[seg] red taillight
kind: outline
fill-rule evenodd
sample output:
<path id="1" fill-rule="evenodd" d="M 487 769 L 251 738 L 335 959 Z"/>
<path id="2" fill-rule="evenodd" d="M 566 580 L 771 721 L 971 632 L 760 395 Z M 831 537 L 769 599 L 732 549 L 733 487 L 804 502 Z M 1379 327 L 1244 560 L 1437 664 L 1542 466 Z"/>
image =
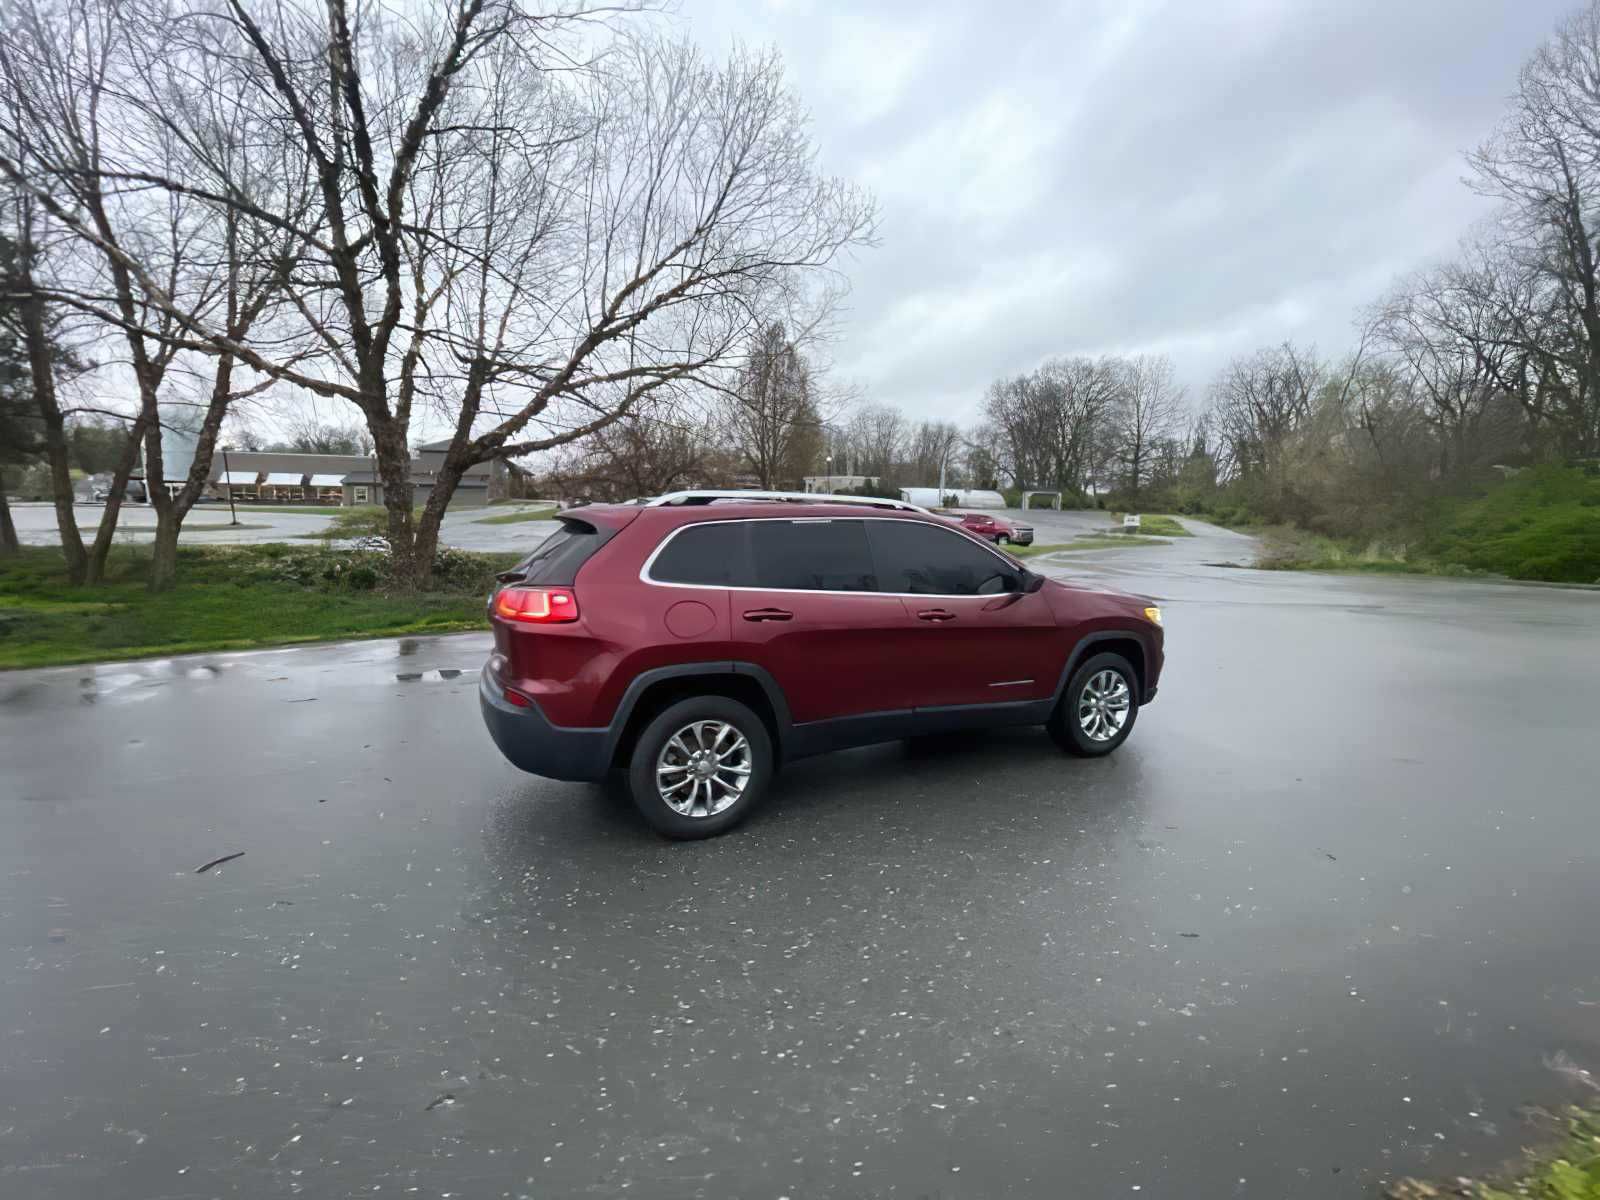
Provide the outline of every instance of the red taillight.
<path id="1" fill-rule="evenodd" d="M 530 623 L 562 623 L 576 621 L 580 615 L 573 590 L 565 588 L 506 587 L 495 596 L 494 610 L 497 615 L 508 620 Z"/>
<path id="2" fill-rule="evenodd" d="M 532 707 L 532 700 L 509 687 L 504 687 L 503 692 L 504 699 L 512 705 L 523 708 Z"/>

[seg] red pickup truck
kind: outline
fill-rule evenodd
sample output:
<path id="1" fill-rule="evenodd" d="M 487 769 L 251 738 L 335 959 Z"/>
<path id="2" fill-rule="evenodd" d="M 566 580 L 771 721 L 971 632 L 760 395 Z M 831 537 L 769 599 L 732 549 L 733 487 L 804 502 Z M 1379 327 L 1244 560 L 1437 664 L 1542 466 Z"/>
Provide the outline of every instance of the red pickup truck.
<path id="1" fill-rule="evenodd" d="M 941 509 L 939 515 L 961 526 L 967 530 L 998 545 L 1003 544 L 1030 545 L 1034 540 L 1034 531 L 1031 526 L 1013 521 L 1003 516 L 979 512 L 955 512 Z"/>

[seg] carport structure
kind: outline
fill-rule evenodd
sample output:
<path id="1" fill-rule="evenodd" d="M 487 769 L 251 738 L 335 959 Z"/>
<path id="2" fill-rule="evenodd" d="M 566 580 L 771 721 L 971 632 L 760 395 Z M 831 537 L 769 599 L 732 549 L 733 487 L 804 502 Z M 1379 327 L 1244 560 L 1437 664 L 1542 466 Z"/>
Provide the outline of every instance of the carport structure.
<path id="1" fill-rule="evenodd" d="M 304 499 L 304 473 L 289 472 L 268 472 L 262 484 L 262 499 L 281 502 L 296 502 Z"/>
<path id="2" fill-rule="evenodd" d="M 338 505 L 343 503 L 343 474 L 311 474 L 307 484 L 311 499 L 320 503 Z"/>
<path id="3" fill-rule="evenodd" d="M 1032 496 L 1048 496 L 1054 498 L 1054 502 L 1050 507 L 1057 511 L 1061 509 L 1061 492 L 1049 490 L 1032 490 L 1022 492 L 1022 506 L 1024 510 L 1030 509 Z"/>
<path id="4" fill-rule="evenodd" d="M 229 470 L 219 473 L 216 483 L 224 490 L 224 494 L 237 501 L 252 501 L 257 498 L 256 494 L 259 472 L 244 470 Z"/>

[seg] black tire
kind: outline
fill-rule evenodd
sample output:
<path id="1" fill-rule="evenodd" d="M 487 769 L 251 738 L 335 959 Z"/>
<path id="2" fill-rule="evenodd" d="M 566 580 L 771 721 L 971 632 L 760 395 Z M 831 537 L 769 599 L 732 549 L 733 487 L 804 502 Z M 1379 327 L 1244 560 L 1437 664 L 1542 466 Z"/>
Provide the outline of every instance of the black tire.
<path id="1" fill-rule="evenodd" d="M 1006 545 L 1010 542 L 1006 535 L 1001 534 L 996 536 L 994 540 L 997 546 Z"/>
<path id="2" fill-rule="evenodd" d="M 682 700 L 666 708 L 645 726 L 631 749 L 628 779 L 630 794 L 641 815 L 657 832 L 674 839 L 690 840 L 715 836 L 737 825 L 755 808 L 766 791 L 775 768 L 771 737 L 761 718 L 747 706 L 731 698 L 709 695 Z M 665 747 L 675 736 L 697 722 L 719 722 L 743 737 L 747 752 L 730 758 L 731 766 L 712 773 L 719 782 L 738 779 L 735 770 L 745 764 L 750 769 L 742 790 L 728 807 L 695 815 L 678 811 L 667 801 L 657 783 L 657 765 Z M 710 778 L 704 781 L 704 792 L 720 801 L 728 795 L 726 787 L 714 788 Z M 691 807 L 711 807 L 697 802 L 702 785 L 692 783 Z"/>
<path id="3" fill-rule="evenodd" d="M 1111 753 L 1125 741 L 1133 730 L 1138 713 L 1139 690 L 1137 674 L 1126 658 L 1119 654 L 1108 652 L 1090 656 L 1075 670 L 1046 726 L 1052 738 L 1067 752 L 1084 757 L 1097 757 Z M 1080 717 L 1080 704 L 1084 703 L 1090 682 L 1101 678 L 1108 671 L 1118 676 L 1127 693 L 1126 717 L 1121 727 L 1109 738 L 1092 737 Z"/>

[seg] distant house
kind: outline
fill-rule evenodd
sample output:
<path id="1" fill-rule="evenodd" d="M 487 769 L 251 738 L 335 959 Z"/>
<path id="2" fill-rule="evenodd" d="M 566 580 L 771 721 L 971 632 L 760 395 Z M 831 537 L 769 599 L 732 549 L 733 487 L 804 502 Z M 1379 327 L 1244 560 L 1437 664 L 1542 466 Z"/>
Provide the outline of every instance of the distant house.
<path id="1" fill-rule="evenodd" d="M 353 471 L 370 470 L 373 459 L 364 455 L 336 455 L 287 452 L 229 450 L 224 454 L 219 448 L 212 460 L 208 489 L 212 494 L 242 502 L 335 505 L 345 503 L 344 478 Z"/>
<path id="2" fill-rule="evenodd" d="M 230 450 L 225 455 L 219 448 L 213 460 L 207 491 L 216 496 L 244 502 L 281 504 L 352 505 L 382 504 L 383 488 L 373 456 Z M 450 507 L 477 507 L 508 494 L 510 473 L 505 463 L 498 460 L 468 468 L 451 497 Z M 415 505 L 428 502 L 449 442 L 437 442 L 420 447 L 412 459 L 410 473 Z"/>
<path id="3" fill-rule="evenodd" d="M 508 496 L 510 472 L 505 462 L 499 459 L 469 467 L 457 484 L 450 501 L 451 508 L 478 507 Z M 419 446 L 412 460 L 410 474 L 414 504 L 420 506 L 428 502 L 450 444 L 447 439 Z M 372 462 L 367 462 L 363 469 L 353 471 L 343 479 L 344 504 L 383 503 L 382 479 L 374 474 Z"/>

